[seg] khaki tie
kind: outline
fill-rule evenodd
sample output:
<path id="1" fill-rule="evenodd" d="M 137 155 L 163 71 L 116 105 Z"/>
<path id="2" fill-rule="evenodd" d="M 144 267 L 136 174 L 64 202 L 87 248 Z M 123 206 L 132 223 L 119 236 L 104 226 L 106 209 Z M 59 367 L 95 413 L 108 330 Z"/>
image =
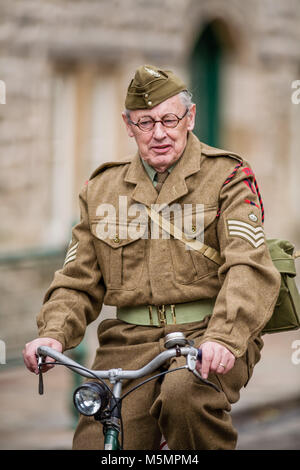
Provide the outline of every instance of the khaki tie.
<path id="1" fill-rule="evenodd" d="M 167 170 L 162 173 L 156 173 L 155 178 L 157 182 L 156 189 L 158 193 L 159 193 L 163 185 L 163 184 L 167 178 L 169 174 L 168 170 Z"/>

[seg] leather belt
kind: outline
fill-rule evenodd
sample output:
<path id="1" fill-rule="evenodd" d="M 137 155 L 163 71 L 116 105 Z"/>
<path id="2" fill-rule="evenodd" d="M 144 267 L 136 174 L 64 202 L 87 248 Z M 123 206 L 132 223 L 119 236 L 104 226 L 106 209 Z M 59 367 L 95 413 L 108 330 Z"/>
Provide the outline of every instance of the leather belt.
<path id="1" fill-rule="evenodd" d="M 212 313 L 216 298 L 211 299 L 203 299 L 191 302 L 177 304 L 161 305 L 149 305 L 139 306 L 121 307 L 117 308 L 117 318 L 122 321 L 132 324 L 147 326 L 155 326 L 162 327 L 168 325 L 181 324 L 201 321 Z"/>

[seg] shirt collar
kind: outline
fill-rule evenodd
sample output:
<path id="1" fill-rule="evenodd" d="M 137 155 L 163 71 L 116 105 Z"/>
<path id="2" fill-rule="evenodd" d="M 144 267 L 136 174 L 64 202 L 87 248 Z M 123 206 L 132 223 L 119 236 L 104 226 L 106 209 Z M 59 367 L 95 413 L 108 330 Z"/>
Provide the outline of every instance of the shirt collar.
<path id="1" fill-rule="evenodd" d="M 141 160 L 146 171 L 149 177 L 153 184 L 154 182 L 155 184 L 155 177 L 157 173 L 155 169 L 146 162 L 145 160 L 141 159 Z M 172 166 L 168 168 L 168 172 L 171 173 L 171 172 L 175 166 L 177 162 L 175 162 Z"/>

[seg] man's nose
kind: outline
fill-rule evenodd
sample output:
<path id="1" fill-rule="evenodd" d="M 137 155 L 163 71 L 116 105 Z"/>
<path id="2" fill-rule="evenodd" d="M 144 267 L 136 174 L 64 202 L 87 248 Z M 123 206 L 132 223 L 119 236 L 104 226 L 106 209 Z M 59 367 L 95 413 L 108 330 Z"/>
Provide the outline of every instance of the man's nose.
<path id="1" fill-rule="evenodd" d="M 153 137 L 157 139 L 161 139 L 165 137 L 166 135 L 166 130 L 164 126 L 161 121 L 157 121 L 154 126 L 153 133 Z"/>

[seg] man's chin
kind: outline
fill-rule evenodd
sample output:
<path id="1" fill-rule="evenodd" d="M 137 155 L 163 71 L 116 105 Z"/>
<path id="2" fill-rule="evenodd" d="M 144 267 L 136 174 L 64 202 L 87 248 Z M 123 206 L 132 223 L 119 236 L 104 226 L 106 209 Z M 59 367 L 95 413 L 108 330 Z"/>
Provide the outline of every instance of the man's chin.
<path id="1" fill-rule="evenodd" d="M 156 155 L 153 159 L 152 157 L 151 162 L 148 162 L 150 165 L 157 169 L 162 169 L 163 171 L 171 166 L 174 162 L 175 161 L 173 156 L 172 155 L 164 154 L 158 154 L 160 155 Z"/>

